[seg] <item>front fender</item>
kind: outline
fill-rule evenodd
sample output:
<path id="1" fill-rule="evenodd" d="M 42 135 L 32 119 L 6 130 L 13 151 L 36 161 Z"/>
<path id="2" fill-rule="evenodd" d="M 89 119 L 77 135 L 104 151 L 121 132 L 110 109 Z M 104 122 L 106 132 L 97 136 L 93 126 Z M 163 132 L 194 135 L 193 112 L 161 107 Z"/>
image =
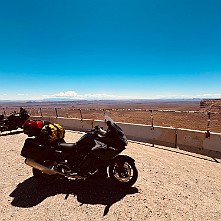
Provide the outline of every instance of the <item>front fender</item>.
<path id="1" fill-rule="evenodd" d="M 115 162 L 119 163 L 127 161 L 128 162 L 131 164 L 134 164 L 135 162 L 136 161 L 132 158 L 126 155 L 120 155 L 116 156 L 116 157 L 112 159 L 111 163 L 115 163 Z"/>

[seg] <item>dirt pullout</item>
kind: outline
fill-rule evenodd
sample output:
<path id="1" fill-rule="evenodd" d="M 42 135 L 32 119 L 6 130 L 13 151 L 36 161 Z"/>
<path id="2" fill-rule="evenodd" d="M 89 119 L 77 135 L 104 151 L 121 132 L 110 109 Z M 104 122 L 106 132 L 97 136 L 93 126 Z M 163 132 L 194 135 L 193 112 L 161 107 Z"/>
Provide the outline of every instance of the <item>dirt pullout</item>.
<path id="1" fill-rule="evenodd" d="M 215 159 L 174 149 L 159 146 L 151 147 L 151 145 L 142 143 L 130 142 L 128 148 L 123 153 L 135 158 L 139 173 L 139 177 L 134 186 L 128 190 L 121 190 L 115 187 L 109 179 L 104 179 L 80 181 L 59 181 L 51 186 L 39 187 L 32 175 L 31 168 L 24 164 L 24 158 L 19 155 L 26 136 L 21 133 L 0 136 L 0 150 L 1 156 L 0 167 L 1 171 L 0 196 L 1 207 L 0 208 L 1 220 L 54 220 L 145 220 L 210 220 L 221 220 L 221 178 L 220 174 L 221 166 L 220 160 Z M 81 137 L 82 133 L 67 131 L 66 138 L 67 142 L 75 141 Z"/>

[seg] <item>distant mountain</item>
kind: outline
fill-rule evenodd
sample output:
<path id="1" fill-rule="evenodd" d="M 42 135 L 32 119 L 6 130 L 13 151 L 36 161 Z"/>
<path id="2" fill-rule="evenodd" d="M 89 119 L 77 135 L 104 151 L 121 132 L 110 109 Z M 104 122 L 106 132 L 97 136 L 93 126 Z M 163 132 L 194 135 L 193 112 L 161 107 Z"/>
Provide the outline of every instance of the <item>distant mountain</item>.
<path id="1" fill-rule="evenodd" d="M 209 110 L 212 111 L 221 111 L 221 99 L 204 99 L 200 101 L 200 108 L 204 108 Z"/>

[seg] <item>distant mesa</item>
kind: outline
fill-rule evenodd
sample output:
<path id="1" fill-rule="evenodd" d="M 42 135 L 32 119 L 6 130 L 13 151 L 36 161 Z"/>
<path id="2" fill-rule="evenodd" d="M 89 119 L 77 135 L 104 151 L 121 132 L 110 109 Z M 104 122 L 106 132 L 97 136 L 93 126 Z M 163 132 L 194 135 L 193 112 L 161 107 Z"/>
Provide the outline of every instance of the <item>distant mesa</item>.
<path id="1" fill-rule="evenodd" d="M 204 99 L 200 101 L 200 108 L 205 108 L 212 111 L 221 111 L 221 99 Z"/>

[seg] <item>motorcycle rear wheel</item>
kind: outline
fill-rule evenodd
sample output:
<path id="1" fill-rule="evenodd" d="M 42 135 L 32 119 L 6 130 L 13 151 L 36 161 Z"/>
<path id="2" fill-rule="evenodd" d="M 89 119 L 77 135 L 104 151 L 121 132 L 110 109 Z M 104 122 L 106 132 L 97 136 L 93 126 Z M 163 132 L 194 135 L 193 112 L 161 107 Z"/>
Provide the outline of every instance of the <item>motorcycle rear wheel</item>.
<path id="1" fill-rule="evenodd" d="M 124 160 L 124 162 L 121 162 L 120 165 L 116 162 L 110 165 L 109 170 L 109 175 L 110 177 L 116 185 L 122 188 L 124 188 L 131 187 L 136 181 L 138 177 L 138 172 L 136 167 L 134 163 L 127 160 Z"/>

